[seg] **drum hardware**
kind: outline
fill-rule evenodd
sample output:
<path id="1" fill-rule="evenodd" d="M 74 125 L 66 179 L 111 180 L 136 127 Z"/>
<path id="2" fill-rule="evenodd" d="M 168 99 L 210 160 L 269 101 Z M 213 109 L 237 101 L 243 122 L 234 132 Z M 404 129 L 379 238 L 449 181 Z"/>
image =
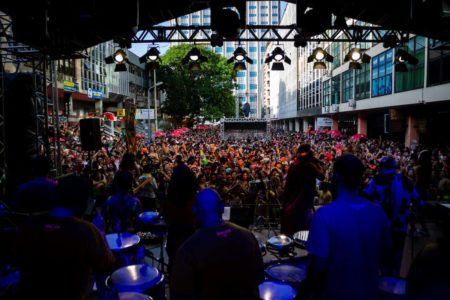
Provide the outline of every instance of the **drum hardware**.
<path id="1" fill-rule="evenodd" d="M 285 235 L 277 235 L 279 236 L 274 236 L 267 240 L 266 246 L 268 251 L 275 255 L 280 257 L 293 256 L 294 253 L 293 240 L 289 237 Z"/>
<path id="2" fill-rule="evenodd" d="M 388 300 L 395 300 L 406 299 L 406 280 L 401 278 L 393 277 L 379 277 L 379 283 L 378 288 L 381 294 L 380 298 Z"/>
<path id="3" fill-rule="evenodd" d="M 158 212 L 152 211 L 144 212 L 139 215 L 139 221 L 141 229 L 145 231 L 137 233 L 137 234 L 146 237 L 145 241 L 160 245 L 160 251 L 159 258 L 154 255 L 153 252 L 148 249 L 144 250 L 145 256 L 149 257 L 153 262 L 158 262 L 158 268 L 164 272 L 168 266 L 165 261 L 164 254 L 164 247 L 165 239 L 167 232 L 167 225 L 161 217 Z"/>
<path id="4" fill-rule="evenodd" d="M 139 256 L 140 240 L 139 236 L 131 233 L 112 233 L 105 236 L 107 244 L 116 257 L 121 263 L 120 264 L 124 266 L 139 262 Z"/>
<path id="5" fill-rule="evenodd" d="M 305 230 L 297 232 L 293 235 L 294 244 L 301 249 L 306 249 L 306 243 L 308 239 L 309 234 L 309 230 Z"/>
<path id="6" fill-rule="evenodd" d="M 290 284 L 290 285 L 298 288 L 302 282 L 306 279 L 307 269 L 307 264 L 305 263 L 297 265 L 292 264 L 288 263 L 279 263 L 268 266 L 265 270 L 266 275 L 271 279 L 281 283 Z"/>

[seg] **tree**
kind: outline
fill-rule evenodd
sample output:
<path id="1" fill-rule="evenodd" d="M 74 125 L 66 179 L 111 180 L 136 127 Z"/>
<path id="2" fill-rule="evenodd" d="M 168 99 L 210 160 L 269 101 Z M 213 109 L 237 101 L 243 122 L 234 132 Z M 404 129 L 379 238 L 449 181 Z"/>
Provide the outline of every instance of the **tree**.
<path id="1" fill-rule="evenodd" d="M 229 117 L 234 115 L 235 105 L 235 100 L 232 91 L 235 87 L 233 80 L 235 76 L 232 63 L 228 65 L 225 58 L 212 52 L 204 46 L 195 45 L 201 50 L 203 55 L 207 57 L 208 61 L 201 64 L 201 70 L 197 71 L 190 71 L 187 65 L 182 64 L 182 60 L 194 45 L 183 44 L 169 48 L 167 52 L 161 57 L 162 61 L 160 68 L 157 71 L 157 79 L 164 84 L 160 87 L 166 92 L 166 99 L 162 105 L 162 112 L 172 117 L 175 122 L 179 124 L 186 118 L 193 120 L 203 116 L 205 120 L 211 120 L 218 119 L 224 116 Z"/>

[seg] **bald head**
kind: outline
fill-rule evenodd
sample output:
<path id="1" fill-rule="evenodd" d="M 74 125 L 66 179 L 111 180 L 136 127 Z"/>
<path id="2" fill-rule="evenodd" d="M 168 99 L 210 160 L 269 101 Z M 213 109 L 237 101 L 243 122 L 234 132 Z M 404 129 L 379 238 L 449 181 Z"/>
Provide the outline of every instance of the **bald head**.
<path id="1" fill-rule="evenodd" d="M 196 200 L 194 208 L 194 212 L 197 218 L 200 222 L 202 226 L 211 226 L 216 225 L 214 223 L 223 221 L 221 217 L 224 209 L 224 207 L 220 196 L 216 190 L 208 188 L 206 188 L 197 193 Z"/>

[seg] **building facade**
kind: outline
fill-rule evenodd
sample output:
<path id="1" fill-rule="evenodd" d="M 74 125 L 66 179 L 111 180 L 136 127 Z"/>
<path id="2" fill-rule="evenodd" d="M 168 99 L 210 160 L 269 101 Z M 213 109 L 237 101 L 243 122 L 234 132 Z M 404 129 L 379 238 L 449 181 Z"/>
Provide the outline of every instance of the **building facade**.
<path id="1" fill-rule="evenodd" d="M 231 42 L 224 42 L 223 47 L 211 47 L 214 52 L 222 55 L 227 58 L 232 57 L 235 49 L 239 46 L 244 48 L 248 52 L 248 57 L 253 60 L 253 64 L 246 64 L 247 70 L 237 72 L 236 82 L 237 86 L 236 90 L 234 91 L 235 95 L 242 105 L 248 102 L 250 105 L 250 117 L 262 117 L 263 100 L 259 94 L 260 82 L 259 82 L 261 67 L 264 63 L 264 59 L 266 51 L 266 44 L 258 42 L 247 42 L 243 43 Z M 279 1 L 247 1 L 247 13 L 246 20 L 248 25 L 275 25 L 279 24 L 280 18 L 280 9 Z M 211 22 L 211 14 L 209 9 L 186 15 L 170 21 L 170 25 L 192 26 L 201 25 L 208 26 Z M 185 30 L 184 34 L 189 35 L 189 30 Z"/>
<path id="2" fill-rule="evenodd" d="M 306 48 L 298 48 L 297 77 L 298 87 L 295 93 L 286 93 L 282 88 L 290 76 L 274 71 L 270 71 L 270 98 L 272 107 L 280 107 L 273 116 L 273 125 L 291 131 L 303 131 L 310 127 L 317 129 L 324 127 L 340 130 L 344 134 L 351 135 L 361 133 L 371 137 L 383 137 L 405 142 L 407 146 L 420 142 L 427 143 L 437 143 L 450 137 L 450 133 L 439 129 L 446 128 L 446 122 L 450 116 L 450 72 L 448 68 L 450 57 L 449 44 L 419 36 L 414 36 L 402 47 L 419 60 L 416 66 L 407 64 L 407 72 L 399 72 L 395 70 L 395 58 L 398 48 L 394 49 L 384 48 L 382 44 L 338 42 L 320 44 L 327 52 L 334 56 L 333 63 L 328 63 L 325 71 L 312 69 L 312 63 L 307 63 L 307 58 L 316 46 L 309 42 Z M 365 53 L 371 56 L 371 63 L 361 63 L 361 69 L 355 70 L 349 69 L 349 62 L 344 62 L 344 57 L 353 47 L 366 49 Z M 294 102 L 298 102 L 294 112 L 291 107 L 285 111 L 281 108 Z"/>

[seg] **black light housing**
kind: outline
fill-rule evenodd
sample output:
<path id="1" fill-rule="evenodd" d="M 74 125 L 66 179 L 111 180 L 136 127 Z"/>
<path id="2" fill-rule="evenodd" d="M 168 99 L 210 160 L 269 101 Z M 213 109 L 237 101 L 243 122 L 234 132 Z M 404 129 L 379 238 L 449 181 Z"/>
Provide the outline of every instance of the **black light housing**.
<path id="1" fill-rule="evenodd" d="M 418 59 L 414 56 L 407 52 L 406 50 L 402 49 L 397 49 L 396 52 L 394 63 L 395 67 L 394 67 L 396 72 L 407 72 L 408 70 L 407 63 L 414 66 L 418 64 Z"/>
<path id="2" fill-rule="evenodd" d="M 371 59 L 371 57 L 365 53 L 364 54 L 364 50 L 357 48 L 353 48 L 345 55 L 344 59 L 344 63 L 350 61 L 349 65 L 349 69 L 361 69 L 361 63 L 359 62 L 365 63 L 369 63 Z"/>
<path id="3" fill-rule="evenodd" d="M 160 52 L 159 51 L 156 47 L 151 47 L 144 55 L 139 58 L 140 63 L 151 62 L 161 61 L 160 57 L 159 56 Z"/>
<path id="4" fill-rule="evenodd" d="M 200 63 L 202 62 L 206 62 L 208 60 L 207 57 L 203 56 L 198 48 L 194 47 L 193 47 L 182 60 L 183 65 L 184 64 L 189 64 L 189 69 L 192 70 L 199 70 L 201 67 Z"/>
<path id="5" fill-rule="evenodd" d="M 114 52 L 114 54 L 104 58 L 106 64 L 110 64 L 114 63 L 116 64 L 114 72 L 120 72 L 127 71 L 127 68 L 125 63 L 129 63 L 129 61 L 125 52 L 123 49 L 119 49 Z"/>
<path id="6" fill-rule="evenodd" d="M 392 34 L 388 34 L 383 37 L 383 47 L 386 48 L 392 48 L 396 47 L 398 43 L 398 39 L 397 39 L 396 35 Z"/>
<path id="7" fill-rule="evenodd" d="M 330 55 L 330 54 L 320 47 L 315 48 L 312 53 L 307 59 L 307 62 L 310 63 L 310 62 L 314 62 L 313 70 L 314 69 L 326 69 L 326 66 L 325 61 L 329 62 L 333 62 L 334 57 Z"/>
<path id="8" fill-rule="evenodd" d="M 215 34 L 215 33 L 211 35 L 211 46 L 214 47 L 222 47 L 223 45 L 223 37 L 218 34 Z"/>
<path id="9" fill-rule="evenodd" d="M 235 61 L 234 70 L 246 70 L 246 67 L 244 61 L 248 63 L 253 64 L 253 60 L 248 57 L 246 51 L 241 47 L 239 47 L 235 49 L 235 50 L 232 57 L 230 57 L 227 61 L 228 64 L 233 63 L 231 62 Z"/>
<path id="10" fill-rule="evenodd" d="M 296 34 L 294 37 L 294 45 L 296 48 L 301 47 L 305 47 L 307 46 L 307 42 L 305 38 L 303 38 L 305 37 L 299 34 Z"/>
<path id="11" fill-rule="evenodd" d="M 285 54 L 284 50 L 280 47 L 276 47 L 266 59 L 265 58 L 265 63 L 269 63 L 273 61 L 274 61 L 272 65 L 271 70 L 275 71 L 284 70 L 283 61 L 288 64 L 291 64 L 291 59 L 287 56 Z"/>

